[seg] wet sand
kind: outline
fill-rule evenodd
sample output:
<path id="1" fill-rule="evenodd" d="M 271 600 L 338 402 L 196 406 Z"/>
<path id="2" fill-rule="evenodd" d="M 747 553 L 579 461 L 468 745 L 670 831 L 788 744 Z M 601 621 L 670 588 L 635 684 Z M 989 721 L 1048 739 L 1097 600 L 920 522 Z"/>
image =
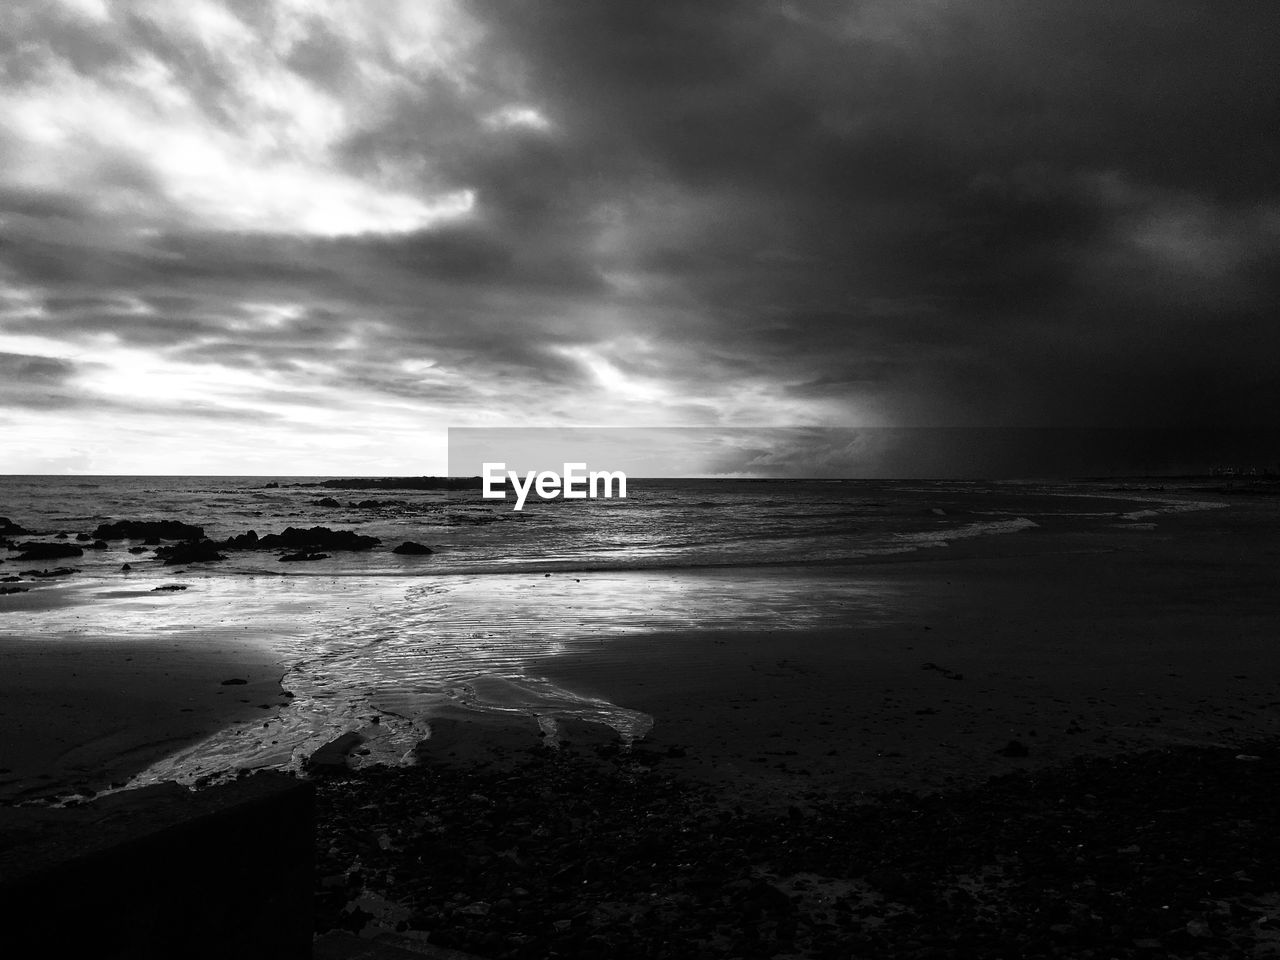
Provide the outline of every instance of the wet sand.
<path id="1" fill-rule="evenodd" d="M 1280 533 L 1274 506 L 1263 504 L 1169 518 L 1154 530 L 1138 529 L 1106 538 L 1058 533 L 1050 540 L 1024 539 L 1018 556 L 995 555 L 1011 545 L 991 542 L 905 562 L 849 566 L 849 576 L 892 584 L 901 604 L 872 621 L 823 630 L 671 632 L 579 644 L 575 653 L 538 664 L 558 684 L 654 715 L 648 748 L 670 752 L 669 769 L 762 800 L 792 801 L 811 793 L 862 794 L 890 789 L 935 790 L 970 784 L 1016 769 L 1034 769 L 1082 755 L 1104 755 L 1171 744 L 1225 745 L 1280 735 L 1280 675 L 1273 670 L 1280 633 Z"/>
<path id="2" fill-rule="evenodd" d="M 55 644 L 40 640 L 6 638 L 3 643 L 4 668 L 0 681 L 0 803 L 65 792 L 75 788 L 97 790 L 123 782 L 150 763 L 236 722 L 252 722 L 281 705 L 280 668 L 264 651 L 252 646 L 177 644 L 163 640 L 78 640 L 62 637 Z"/>
<path id="3" fill-rule="evenodd" d="M 821 568 L 823 578 L 846 577 L 878 600 L 850 611 L 849 623 L 815 628 L 779 621 L 775 628 L 675 630 L 582 638 L 529 664 L 529 674 L 652 716 L 656 722 L 642 748 L 667 757 L 671 771 L 764 802 L 796 800 L 810 794 L 860 795 L 887 789 L 937 790 L 1088 754 L 1108 754 L 1162 744 L 1228 744 L 1280 734 L 1280 677 L 1269 669 L 1280 623 L 1280 504 L 1237 499 L 1230 509 L 1195 512 L 1090 533 L 1065 527 L 969 541 L 880 562 Z M 165 630 L 180 630 L 186 606 L 219 581 L 203 581 L 189 593 L 158 600 L 120 597 L 111 602 L 138 606 L 134 626 L 163 624 L 154 637 L 5 639 L 5 669 L 0 676 L 0 720 L 6 729 L 0 761 L 0 799 L 60 785 L 104 787 L 221 728 L 273 716 L 281 704 L 279 655 L 248 636 L 293 613 L 273 607 L 269 588 L 216 631 L 165 639 Z M 488 743 L 535 745 L 541 732 L 533 716 L 482 717 L 462 707 L 449 707 L 427 754 L 482 757 Z M 567 721 L 558 734 L 583 745 L 616 739 L 610 727 Z M 57 594 L 43 589 L 2 599 L 13 606 L 50 603 Z M 778 575 L 804 579 L 805 571 L 791 566 Z"/>

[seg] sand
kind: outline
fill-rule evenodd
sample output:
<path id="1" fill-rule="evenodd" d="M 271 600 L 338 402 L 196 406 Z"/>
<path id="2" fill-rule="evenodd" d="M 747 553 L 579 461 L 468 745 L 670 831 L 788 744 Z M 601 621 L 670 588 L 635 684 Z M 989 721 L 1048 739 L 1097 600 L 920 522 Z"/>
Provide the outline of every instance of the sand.
<path id="1" fill-rule="evenodd" d="M 33 639 L 4 638 L 0 686 L 0 802 L 64 793 L 74 786 L 96 791 L 122 782 L 151 763 L 232 723 L 253 721 L 281 704 L 280 669 L 272 657 L 252 645 L 174 643 L 161 637 L 148 641 L 103 638 L 76 640 L 60 637 L 56 644 Z"/>
<path id="2" fill-rule="evenodd" d="M 1274 669 L 1280 622 L 1279 532 L 1274 505 L 1262 503 L 1235 510 L 1188 514 L 1099 543 L 1096 535 L 1046 534 L 1042 540 L 1024 539 L 1012 557 L 1007 543 L 988 542 L 903 562 L 849 566 L 848 576 L 892 586 L 897 605 L 875 620 L 834 629 L 663 633 L 580 645 L 576 653 L 539 664 L 550 679 L 656 717 L 646 748 L 670 753 L 667 769 L 717 783 L 753 800 L 793 802 L 811 794 L 860 794 L 892 789 L 928 791 L 969 784 L 1015 769 L 1033 769 L 1081 755 L 1105 755 L 1169 744 L 1223 745 L 1280 735 L 1280 675 Z"/>
<path id="3" fill-rule="evenodd" d="M 822 793 L 857 795 L 888 789 L 937 790 L 1087 754 L 1108 754 L 1160 744 L 1228 744 L 1280 734 L 1280 675 L 1271 668 L 1280 620 L 1280 503 L 1236 498 L 1231 509 L 1190 513 L 1100 533 L 1060 529 L 969 541 L 884 562 L 850 564 L 837 572 L 888 598 L 876 616 L 820 629 L 658 631 L 616 639 L 585 638 L 562 655 L 539 661 L 535 670 L 565 687 L 652 714 L 656 725 L 640 749 L 665 755 L 670 771 L 721 786 L 744 799 L 789 803 Z M 76 785 L 99 789 L 226 725 L 271 715 L 281 702 L 278 661 L 267 650 L 226 630 L 206 643 L 164 638 L 6 639 L 0 686 L 0 800 Z M 539 729 L 530 718 L 469 723 L 467 710 L 452 710 L 447 735 L 434 747 L 474 758 L 487 740 L 507 747 L 537 740 Z M 609 740 L 608 728 L 566 723 L 559 735 L 584 742 Z M 36 603 L 36 593 L 3 599 Z"/>

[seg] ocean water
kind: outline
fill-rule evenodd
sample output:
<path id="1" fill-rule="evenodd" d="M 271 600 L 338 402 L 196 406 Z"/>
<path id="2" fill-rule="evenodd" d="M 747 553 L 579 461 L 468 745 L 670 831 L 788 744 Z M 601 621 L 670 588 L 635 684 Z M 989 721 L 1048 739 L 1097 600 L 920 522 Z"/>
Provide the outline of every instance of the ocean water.
<path id="1" fill-rule="evenodd" d="M 290 704 L 257 723 L 232 726 L 146 770 L 134 783 L 196 778 L 247 767 L 295 768 L 319 746 L 350 730 L 367 737 L 361 763 L 404 762 L 444 707 L 526 716 L 550 733 L 567 717 L 609 725 L 626 741 L 645 736 L 654 719 L 627 707 L 556 686 L 538 671 L 541 660 L 619 635 L 672 630 L 755 630 L 871 622 L 901 605 L 887 581 L 858 573 L 877 560 L 909 561 L 975 545 L 1014 547 L 1067 531 L 1148 530 L 1169 513 L 1219 505 L 1193 491 L 1167 492 L 1149 484 L 915 481 L 630 480 L 626 499 L 527 501 L 524 510 L 468 492 L 325 489 L 313 478 L 0 476 L 0 514 L 47 538 L 91 532 L 99 523 L 120 519 L 175 519 L 203 526 L 211 539 L 316 524 L 378 536 L 382 546 L 312 562 L 281 563 L 276 552 L 229 552 L 226 562 L 166 567 L 150 553 L 128 554 L 128 540 L 71 560 L 18 563 L 0 549 L 0 573 L 29 592 L 0 597 L 0 636 L 36 637 L 53 645 L 63 638 L 209 644 L 233 634 L 262 645 L 279 663 Z M 432 556 L 396 556 L 390 548 L 407 539 L 432 546 Z M 75 575 L 45 580 L 26 577 L 22 570 L 74 566 Z M 153 593 L 154 586 L 186 584 L 181 593 Z"/>

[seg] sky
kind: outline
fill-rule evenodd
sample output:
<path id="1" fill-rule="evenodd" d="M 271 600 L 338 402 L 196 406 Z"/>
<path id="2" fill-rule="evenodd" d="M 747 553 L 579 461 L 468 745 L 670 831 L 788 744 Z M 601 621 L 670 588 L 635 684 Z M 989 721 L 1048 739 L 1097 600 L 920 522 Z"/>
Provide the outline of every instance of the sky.
<path id="1" fill-rule="evenodd" d="M 419 474 L 445 472 L 448 428 L 614 427 L 748 430 L 882 428 L 1152 428 L 1167 436 L 1268 430 L 1280 409 L 1280 137 L 1279 4 L 1164 0 L 647 0 L 643 3 L 572 0 L 10 0 L 0 6 L 0 473 Z"/>

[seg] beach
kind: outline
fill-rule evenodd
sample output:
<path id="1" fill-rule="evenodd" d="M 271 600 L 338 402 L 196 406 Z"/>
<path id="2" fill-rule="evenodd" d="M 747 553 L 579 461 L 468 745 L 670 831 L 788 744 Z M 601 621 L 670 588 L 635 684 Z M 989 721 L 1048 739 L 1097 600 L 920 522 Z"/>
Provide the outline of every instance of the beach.
<path id="1" fill-rule="evenodd" d="M 935 790 L 1078 756 L 1173 744 L 1211 745 L 1276 734 L 1280 683 L 1267 669 L 1277 616 L 1277 520 L 1274 500 L 1259 498 L 1221 509 L 1190 511 L 1117 530 L 1035 530 L 1014 536 L 966 539 L 939 549 L 836 565 L 687 570 L 660 580 L 644 572 L 513 575 L 500 580 L 511 599 L 501 606 L 496 579 L 471 581 L 455 600 L 481 607 L 458 622 L 447 656 L 433 646 L 436 692 L 415 694 L 429 716 L 509 721 L 534 741 L 559 716 L 559 736 L 616 741 L 620 716 L 652 717 L 645 744 L 683 751 L 676 765 L 687 775 L 766 799 L 817 789 L 857 794 L 892 788 Z M 250 734 L 285 706 L 300 712 L 345 670 L 348 689 L 370 660 L 369 637 L 352 638 L 339 613 L 380 590 L 375 606 L 399 634 L 432 622 L 441 608 L 414 606 L 410 620 L 398 580 L 214 580 L 178 577 L 182 592 L 63 583 L 0 599 L 14 611 L 40 604 L 50 607 L 36 622 L 50 635 L 7 638 L 2 707 L 8 730 L 3 778 L 10 792 L 66 786 L 99 789 L 202 737 L 231 726 Z M 379 708 L 394 714 L 410 680 L 423 692 L 428 680 L 420 673 L 375 677 L 360 689 Z M 289 665 L 295 650 L 280 645 L 289 634 L 323 635 L 330 658 Z M 471 629 L 526 621 L 542 605 L 541 639 Z M 84 626 L 90 614 L 68 600 L 78 589 L 117 633 Z M 728 625 L 697 610 L 735 598 L 738 607 Z M 808 595 L 821 595 L 822 617 L 805 615 Z"/>
<path id="2" fill-rule="evenodd" d="M 1151 921 L 1094 907 L 1049 929 L 1011 901 L 1005 881 L 959 876 L 992 863 L 982 844 L 1021 837 L 1002 862 L 1053 855 L 1064 834 L 1026 835 L 1025 821 L 1098 806 L 1107 838 L 1173 807 L 1172 793 L 1201 789 L 1196 813 L 1147 851 L 1160 877 L 1193 869 L 1166 861 L 1181 839 L 1247 822 L 1254 850 L 1269 819 L 1256 809 L 1279 770 L 1280 678 L 1268 669 L 1280 614 L 1280 511 L 1276 499 L 1256 495 L 1161 515 L 1089 524 L 1048 519 L 1011 536 L 961 537 L 943 547 L 827 563 L 651 570 L 529 571 L 406 587 L 403 577 L 211 577 L 194 566 L 121 586 L 73 580 L 2 598 L 47 626 L 45 636 L 8 636 L 0 696 L 7 730 L 2 786 L 9 802 L 92 793 L 176 775 L 191 784 L 272 766 L 315 778 L 320 792 L 319 926 L 445 945 L 496 957 L 563 955 L 683 956 L 695 939 L 704 955 L 830 957 L 855 933 L 875 956 L 962 956 L 919 933 L 946 890 L 967 884 L 1000 905 L 1004 933 L 983 932 L 984 951 L 1021 924 L 1027 943 L 1084 928 L 1102 956 L 1148 955 Z M 717 865 L 693 876 L 655 853 L 624 877 L 620 850 L 653 849 L 659 832 L 709 838 L 671 848 Z M 651 924 L 693 931 L 647 953 L 623 932 L 646 896 Z M 1253 911 L 1267 871 L 1252 861 L 1229 871 L 1251 878 L 1218 899 Z M 1259 931 L 1216 921 L 1213 943 L 1192 938 L 1185 955 L 1208 955 Z M 822 837 L 857 837 L 842 867 L 823 851 Z M 744 909 L 753 919 L 749 942 L 729 934 Z M 964 854 L 937 847 L 949 830 L 967 838 Z M 1195 897 L 1179 927 L 1202 921 L 1207 908 Z M 892 836 L 919 845 L 907 866 Z M 967 906 L 947 923 L 981 927 Z M 901 932 L 868 934 L 888 916 Z M 1118 806 L 1096 799 L 1112 789 L 1125 793 Z M 189 589 L 157 592 L 160 577 Z"/>

